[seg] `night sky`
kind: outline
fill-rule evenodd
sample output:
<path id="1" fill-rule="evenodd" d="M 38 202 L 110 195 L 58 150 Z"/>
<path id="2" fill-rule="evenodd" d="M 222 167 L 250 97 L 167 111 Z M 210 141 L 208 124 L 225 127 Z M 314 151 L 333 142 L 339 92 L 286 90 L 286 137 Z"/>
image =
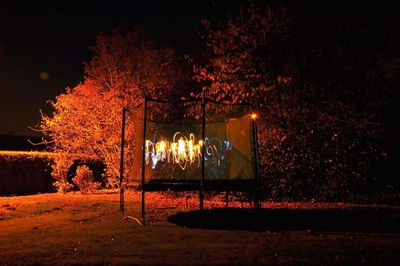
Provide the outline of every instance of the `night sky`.
<path id="1" fill-rule="evenodd" d="M 40 122 L 39 108 L 48 113 L 50 109 L 46 101 L 63 92 L 67 86 L 73 87 L 83 80 L 83 72 L 84 62 L 90 59 L 89 46 L 94 44 L 96 35 L 100 32 L 108 33 L 115 28 L 127 30 L 137 25 L 143 26 L 157 42 L 177 49 L 182 54 L 191 52 L 196 46 L 200 46 L 197 30 L 201 28 L 200 18 L 220 18 L 224 12 L 235 6 L 236 1 L 201 0 L 187 1 L 110 1 L 82 2 L 59 1 L 1 1 L 0 7 L 0 134 L 33 135 L 37 134 L 26 126 L 34 126 Z M 362 5 L 358 2 L 351 1 L 351 5 L 335 1 L 328 3 L 324 1 L 271 1 L 271 6 L 278 6 L 282 4 L 288 8 L 290 16 L 296 23 L 297 30 L 304 31 L 305 37 L 316 38 L 329 38 L 325 27 L 339 27 L 356 21 L 384 28 L 397 16 L 395 8 L 385 3 L 371 1 Z"/>

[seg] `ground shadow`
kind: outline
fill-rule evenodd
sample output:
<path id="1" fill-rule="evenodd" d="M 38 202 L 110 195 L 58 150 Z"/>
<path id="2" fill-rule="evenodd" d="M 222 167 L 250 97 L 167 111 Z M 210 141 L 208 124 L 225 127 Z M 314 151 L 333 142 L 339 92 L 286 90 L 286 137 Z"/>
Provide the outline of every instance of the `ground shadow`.
<path id="1" fill-rule="evenodd" d="M 400 233 L 400 209 L 390 208 L 362 208 L 340 209 L 262 209 L 257 211 L 248 209 L 229 208 L 198 211 L 181 212 L 169 217 L 168 221 L 177 225 L 194 228 L 233 230 L 266 231 L 283 231 L 300 230 L 323 231 L 350 232 L 383 233 L 397 234 Z"/>

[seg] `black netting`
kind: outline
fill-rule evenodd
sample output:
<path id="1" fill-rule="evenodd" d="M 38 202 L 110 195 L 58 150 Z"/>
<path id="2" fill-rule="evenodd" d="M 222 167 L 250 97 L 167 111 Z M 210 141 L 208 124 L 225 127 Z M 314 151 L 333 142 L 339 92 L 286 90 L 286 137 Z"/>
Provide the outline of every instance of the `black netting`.
<path id="1" fill-rule="evenodd" d="M 227 105 L 205 100 L 205 117 L 204 140 L 202 129 L 202 103 L 200 99 L 188 102 L 164 102 L 152 100 L 147 100 L 146 108 L 142 105 L 137 112 L 143 119 L 136 119 L 135 127 L 136 145 L 135 154 L 130 179 L 139 181 L 142 177 L 142 151 L 144 146 L 145 168 L 145 182 L 160 180 L 165 181 L 200 181 L 202 177 L 203 144 L 205 149 L 204 164 L 204 177 L 206 181 L 219 180 L 245 180 L 254 179 L 253 136 L 253 130 L 250 105 Z M 145 141 L 143 146 L 143 136 L 145 132 Z M 146 116 L 144 117 L 144 109 L 146 109 Z"/>
<path id="2" fill-rule="evenodd" d="M 207 102 L 206 106 L 205 155 L 205 180 L 227 180 L 250 179 L 254 179 L 253 158 L 253 137 L 251 111 L 251 105 L 227 105 L 211 102 Z"/>

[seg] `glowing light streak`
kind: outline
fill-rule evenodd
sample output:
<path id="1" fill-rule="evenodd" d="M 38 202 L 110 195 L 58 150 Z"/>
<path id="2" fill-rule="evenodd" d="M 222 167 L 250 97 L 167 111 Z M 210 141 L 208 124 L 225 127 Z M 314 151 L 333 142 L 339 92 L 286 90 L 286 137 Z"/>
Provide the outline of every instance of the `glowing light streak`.
<path id="1" fill-rule="evenodd" d="M 172 142 L 162 137 L 156 143 L 146 139 L 145 146 L 145 161 L 147 165 L 151 162 L 152 169 L 155 169 L 158 162 L 174 163 L 179 165 L 183 171 L 187 166 L 197 162 L 197 167 L 200 167 L 202 152 L 202 146 L 205 145 L 205 153 L 204 160 L 214 160 L 219 167 L 221 160 L 224 160 L 226 153 L 232 149 L 232 144 L 227 140 L 222 140 L 218 138 L 205 138 L 206 141 L 200 140 L 196 143 L 194 134 L 189 134 L 189 138 L 180 132 L 176 132 L 173 137 Z"/>

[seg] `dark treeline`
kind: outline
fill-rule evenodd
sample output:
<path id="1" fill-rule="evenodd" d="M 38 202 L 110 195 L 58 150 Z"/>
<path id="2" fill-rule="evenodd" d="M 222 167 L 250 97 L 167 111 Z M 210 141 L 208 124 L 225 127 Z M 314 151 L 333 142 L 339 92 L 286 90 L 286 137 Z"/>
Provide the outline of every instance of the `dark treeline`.
<path id="1" fill-rule="evenodd" d="M 375 1 L 334 2 L 304 1 L 299 2 L 285 1 L 270 2 L 256 1 L 253 14 L 247 7 L 231 13 L 211 30 L 212 34 L 205 37 L 209 53 L 204 54 L 210 63 L 205 79 L 205 87 L 209 88 L 214 97 L 230 100 L 229 90 L 236 95 L 230 88 L 245 85 L 241 92 L 249 92 L 240 99 L 248 99 L 258 106 L 261 116 L 259 120 L 260 132 L 261 172 L 264 179 L 264 191 L 267 198 L 334 200 L 351 200 L 355 197 L 367 201 L 376 201 L 380 197 L 398 200 L 395 196 L 399 190 L 396 164 L 400 161 L 399 142 L 399 123 L 395 114 L 399 111 L 399 80 L 400 58 L 399 45 L 400 22 L 393 6 Z M 247 30 L 239 34 L 254 39 L 257 44 L 252 49 L 234 44 L 241 41 L 231 29 L 238 25 Z M 235 53 L 255 58 L 251 63 L 231 63 Z M 243 70 L 250 65 L 251 72 L 266 76 L 260 81 L 244 77 Z M 224 70 L 238 66 L 240 70 L 227 79 Z M 274 23 L 271 29 L 263 31 L 262 22 L 266 18 Z M 246 21 L 252 21 L 251 15 L 257 17 L 246 29 Z M 279 11 L 275 13 L 262 13 L 267 9 Z M 263 92 L 261 83 L 268 88 Z M 246 85 L 254 90 L 246 91 Z M 227 96 L 220 96 L 222 90 Z M 225 45 L 234 39 L 230 45 Z M 257 29 L 256 33 L 250 32 Z"/>

